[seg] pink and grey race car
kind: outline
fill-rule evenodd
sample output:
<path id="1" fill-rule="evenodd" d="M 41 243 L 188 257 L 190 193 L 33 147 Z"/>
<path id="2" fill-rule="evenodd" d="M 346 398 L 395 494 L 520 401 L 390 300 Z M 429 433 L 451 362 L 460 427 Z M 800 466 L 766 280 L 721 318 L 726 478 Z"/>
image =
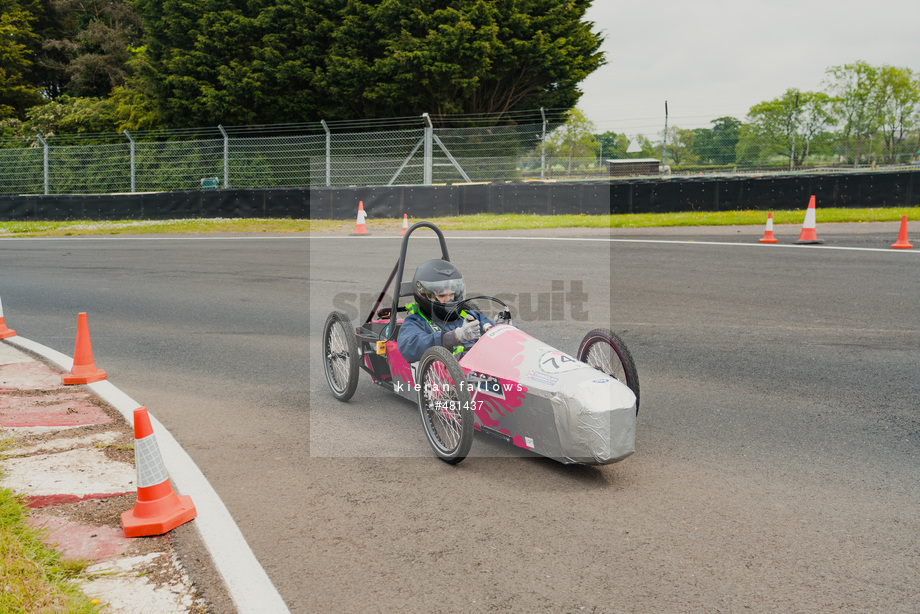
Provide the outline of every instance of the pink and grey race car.
<path id="1" fill-rule="evenodd" d="M 335 310 L 327 318 L 323 333 L 323 361 L 327 381 L 335 398 L 347 402 L 356 391 L 359 369 L 368 372 L 373 382 L 417 404 L 428 441 L 437 456 L 448 463 L 459 463 L 469 454 L 475 430 L 494 436 L 513 445 L 565 463 L 608 464 L 622 460 L 634 452 L 640 386 L 634 362 L 623 340 L 609 329 L 593 329 L 583 338 L 575 357 L 550 346 L 514 326 L 507 306 L 495 297 L 479 296 L 463 300 L 466 309 L 476 309 L 484 300 L 501 305 L 495 323 L 468 349 L 458 356 L 439 346 L 428 348 L 418 362 L 409 364 L 398 350 L 397 334 L 413 292 L 412 282 L 402 282 L 409 236 L 418 228 L 430 228 L 438 235 L 443 260 L 450 261 L 445 240 L 440 228 L 428 222 L 418 222 L 405 232 L 398 261 L 363 325 L 355 328 L 346 314 Z M 391 287 L 396 288 L 390 306 L 383 306 Z"/>

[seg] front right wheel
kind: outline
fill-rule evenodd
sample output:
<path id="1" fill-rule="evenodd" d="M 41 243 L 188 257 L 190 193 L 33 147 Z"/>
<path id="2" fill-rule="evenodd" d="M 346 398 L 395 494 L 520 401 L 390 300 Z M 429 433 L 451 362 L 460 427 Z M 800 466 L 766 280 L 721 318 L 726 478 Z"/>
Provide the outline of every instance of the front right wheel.
<path id="1" fill-rule="evenodd" d="M 617 335 L 608 329 L 596 329 L 589 332 L 582 341 L 577 354 L 577 359 L 617 379 L 625 384 L 632 390 L 636 397 L 636 407 L 638 412 L 639 405 L 640 389 L 638 376 L 634 361 L 624 341 Z"/>
<path id="2" fill-rule="evenodd" d="M 341 401 L 347 401 L 352 397 L 357 388 L 360 356 L 354 327 L 346 314 L 335 310 L 328 316 L 324 326 L 323 335 L 323 359 L 324 369 L 328 384 L 334 396 Z"/>
<path id="3" fill-rule="evenodd" d="M 461 367 L 452 354 L 443 347 L 435 346 L 428 349 L 422 356 L 417 368 L 417 382 L 420 386 L 418 401 L 418 405 L 426 436 L 435 454 L 442 460 L 450 464 L 460 463 L 467 455 L 471 447 L 475 422 L 469 390 Z"/>

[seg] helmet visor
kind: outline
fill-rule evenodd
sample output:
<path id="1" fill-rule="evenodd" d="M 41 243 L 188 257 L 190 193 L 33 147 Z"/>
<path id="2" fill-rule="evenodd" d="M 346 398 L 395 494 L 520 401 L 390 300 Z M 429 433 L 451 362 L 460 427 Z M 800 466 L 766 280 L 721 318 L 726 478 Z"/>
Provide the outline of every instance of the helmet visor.
<path id="1" fill-rule="evenodd" d="M 456 301 L 462 299 L 464 291 L 464 283 L 462 277 L 453 279 L 434 281 L 417 281 L 417 288 L 420 294 L 434 303 L 443 303 Z"/>

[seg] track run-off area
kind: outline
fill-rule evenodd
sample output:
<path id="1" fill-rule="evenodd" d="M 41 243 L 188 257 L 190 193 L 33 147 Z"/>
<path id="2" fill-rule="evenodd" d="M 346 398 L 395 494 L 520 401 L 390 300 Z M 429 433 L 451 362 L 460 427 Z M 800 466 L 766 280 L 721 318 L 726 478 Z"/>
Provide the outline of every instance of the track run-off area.
<path id="1" fill-rule="evenodd" d="M 500 611 L 531 612 L 858 611 L 917 612 L 920 603 L 920 250 L 892 250 L 897 224 L 819 225 L 820 246 L 793 246 L 799 228 L 776 228 L 780 245 L 760 245 L 761 228 L 446 232 L 448 249 L 472 293 L 505 296 L 522 330 L 571 354 L 587 331 L 607 326 L 624 338 L 636 360 L 642 393 L 635 455 L 606 467 L 565 466 L 477 435 L 470 457 L 455 467 L 438 461 L 428 447 L 415 406 L 372 384 L 364 372 L 353 400 L 339 404 L 327 390 L 320 352 L 323 321 L 334 308 L 362 321 L 398 258 L 399 237 L 318 235 L 162 236 L 0 240 L 0 291 L 6 322 L 21 335 L 72 356 L 78 311 L 88 313 L 95 362 L 121 390 L 148 407 L 193 458 L 223 500 L 291 612 L 423 612 Z M 436 240 L 420 231 L 412 236 L 409 266 L 438 256 Z"/>

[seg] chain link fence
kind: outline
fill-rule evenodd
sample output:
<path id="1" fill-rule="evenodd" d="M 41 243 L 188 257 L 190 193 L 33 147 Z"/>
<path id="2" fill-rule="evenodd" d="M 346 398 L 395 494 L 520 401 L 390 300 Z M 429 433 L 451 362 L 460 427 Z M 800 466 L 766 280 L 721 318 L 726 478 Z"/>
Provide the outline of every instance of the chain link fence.
<path id="1" fill-rule="evenodd" d="M 432 116 L 260 126 L 248 126 L 73 135 L 37 135 L 32 138 L 0 138 L 0 194 L 101 194 L 197 190 L 215 188 L 284 188 L 316 186 L 362 186 L 427 185 L 548 179 L 602 179 L 610 176 L 603 149 L 595 153 L 578 142 L 560 150 L 553 132 L 565 123 L 566 113 L 561 110 L 533 110 L 501 115 Z M 678 143 L 670 144 L 660 173 L 680 175 L 788 172 L 781 162 L 771 167 L 738 166 L 706 167 L 678 165 Z M 850 172 L 861 167 L 843 165 L 796 168 L 796 172 Z M 908 154 L 897 168 L 920 169 L 918 156 Z"/>
<path id="2" fill-rule="evenodd" d="M 539 149 L 546 135 L 565 121 L 563 112 L 537 111 L 505 117 L 508 125 L 489 125 L 488 118 L 469 116 L 398 118 L 386 120 L 214 128 L 85 135 L 39 136 L 33 139 L 0 139 L 0 194 L 94 194 L 171 191 L 222 188 L 419 185 L 522 180 L 528 174 L 521 161 Z"/>

